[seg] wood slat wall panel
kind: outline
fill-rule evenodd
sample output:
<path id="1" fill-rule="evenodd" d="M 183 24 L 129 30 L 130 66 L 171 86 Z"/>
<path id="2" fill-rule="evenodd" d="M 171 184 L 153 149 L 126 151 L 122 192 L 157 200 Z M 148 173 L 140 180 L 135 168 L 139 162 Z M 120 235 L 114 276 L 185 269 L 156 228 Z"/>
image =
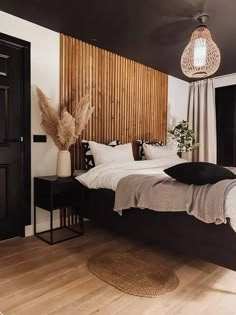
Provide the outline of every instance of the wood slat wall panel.
<path id="1" fill-rule="evenodd" d="M 75 105 L 86 93 L 91 95 L 92 104 L 95 108 L 92 118 L 75 146 L 71 148 L 73 168 L 81 167 L 81 164 L 79 151 L 81 139 L 93 140 L 103 143 L 107 143 L 115 139 L 119 139 L 123 144 L 137 139 L 154 140 L 160 140 L 165 142 L 167 129 L 167 109 L 168 75 L 107 51 L 88 44 L 68 36 L 61 34 L 60 39 L 60 100 L 61 106 L 66 106 L 71 113 Z"/>

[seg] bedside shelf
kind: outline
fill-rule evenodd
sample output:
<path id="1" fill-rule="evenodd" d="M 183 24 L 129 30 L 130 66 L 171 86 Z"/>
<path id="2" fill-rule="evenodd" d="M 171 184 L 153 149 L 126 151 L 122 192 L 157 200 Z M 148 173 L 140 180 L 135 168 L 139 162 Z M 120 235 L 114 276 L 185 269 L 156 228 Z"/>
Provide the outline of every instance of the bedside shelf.
<path id="1" fill-rule="evenodd" d="M 81 185 L 74 177 L 62 178 L 55 176 L 46 176 L 42 177 L 34 177 L 34 235 L 44 241 L 51 245 L 83 235 L 84 231 L 83 224 L 82 201 L 83 195 L 83 190 Z M 49 212 L 50 220 L 50 227 L 47 231 L 37 232 L 37 207 Z M 56 209 L 60 209 L 60 226 L 55 228 L 53 225 L 53 214 Z"/>

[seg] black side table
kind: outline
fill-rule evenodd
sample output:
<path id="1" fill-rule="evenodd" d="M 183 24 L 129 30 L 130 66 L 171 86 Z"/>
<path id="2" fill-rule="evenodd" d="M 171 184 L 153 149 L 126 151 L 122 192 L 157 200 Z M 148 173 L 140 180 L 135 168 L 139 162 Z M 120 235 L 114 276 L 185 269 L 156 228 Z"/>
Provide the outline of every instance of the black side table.
<path id="1" fill-rule="evenodd" d="M 83 201 L 83 189 L 81 185 L 74 177 L 62 178 L 55 176 L 47 176 L 43 177 L 34 177 L 34 235 L 47 243 L 51 245 L 67 240 L 83 235 L 84 232 L 82 207 Z M 48 230 L 41 232 L 37 232 L 37 207 L 50 212 L 50 227 Z M 53 226 L 53 211 L 60 208 L 60 226 L 55 228 Z"/>

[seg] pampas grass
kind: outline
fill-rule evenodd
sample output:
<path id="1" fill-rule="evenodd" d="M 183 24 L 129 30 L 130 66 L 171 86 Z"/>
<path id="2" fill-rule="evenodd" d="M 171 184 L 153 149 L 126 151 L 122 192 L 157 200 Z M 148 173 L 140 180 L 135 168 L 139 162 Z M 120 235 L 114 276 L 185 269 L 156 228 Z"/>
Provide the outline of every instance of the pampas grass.
<path id="1" fill-rule="evenodd" d="M 36 90 L 38 98 L 38 102 L 42 116 L 41 125 L 44 130 L 53 140 L 55 144 L 59 150 L 68 150 L 77 140 L 86 126 L 94 110 L 94 107 L 91 107 L 90 97 L 87 95 L 81 99 L 81 100 L 76 106 L 72 116 L 64 107 L 59 115 L 54 108 L 53 108 L 48 99 L 45 95 L 40 88 L 36 87 Z"/>

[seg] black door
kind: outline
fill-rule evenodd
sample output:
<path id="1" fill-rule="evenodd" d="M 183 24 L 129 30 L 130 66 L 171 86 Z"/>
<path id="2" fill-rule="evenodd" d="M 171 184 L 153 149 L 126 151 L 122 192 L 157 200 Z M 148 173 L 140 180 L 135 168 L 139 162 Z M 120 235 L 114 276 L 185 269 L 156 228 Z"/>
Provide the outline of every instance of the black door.
<path id="1" fill-rule="evenodd" d="M 229 86 L 216 89 L 216 106 L 217 128 L 217 159 L 219 165 L 228 166 L 236 166 L 236 85 Z"/>
<path id="2" fill-rule="evenodd" d="M 24 235 L 24 227 L 27 221 L 26 214 L 29 209 L 29 192 L 25 186 L 29 181 L 29 167 L 27 167 L 26 158 L 29 157 L 29 143 L 24 143 L 29 141 L 29 84 L 29 44 L 9 37 L 0 33 L 0 240 L 12 237 Z"/>

